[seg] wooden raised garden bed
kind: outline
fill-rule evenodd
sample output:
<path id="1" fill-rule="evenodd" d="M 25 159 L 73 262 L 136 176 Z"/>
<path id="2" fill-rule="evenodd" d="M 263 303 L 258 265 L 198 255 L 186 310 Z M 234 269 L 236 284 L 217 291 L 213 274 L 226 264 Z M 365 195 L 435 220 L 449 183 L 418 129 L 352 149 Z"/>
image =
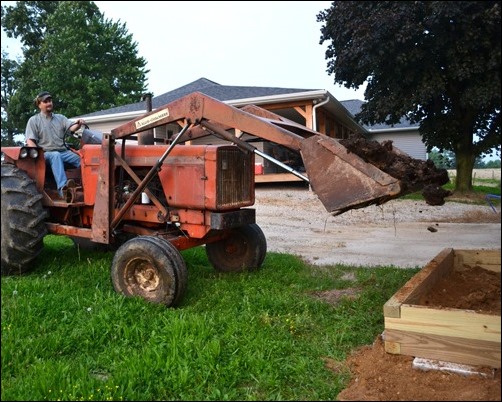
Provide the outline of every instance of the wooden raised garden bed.
<path id="1" fill-rule="evenodd" d="M 443 250 L 391 297 L 384 306 L 385 328 L 383 336 L 386 352 L 462 364 L 501 368 L 501 328 L 500 293 L 501 250 L 460 250 L 447 248 Z"/>

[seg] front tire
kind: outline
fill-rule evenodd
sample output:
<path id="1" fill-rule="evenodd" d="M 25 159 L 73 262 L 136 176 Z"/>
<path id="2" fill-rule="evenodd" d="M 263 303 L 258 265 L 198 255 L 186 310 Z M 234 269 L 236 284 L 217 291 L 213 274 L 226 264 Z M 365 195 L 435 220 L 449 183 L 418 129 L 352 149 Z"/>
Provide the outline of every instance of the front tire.
<path id="1" fill-rule="evenodd" d="M 149 236 L 139 236 L 124 243 L 117 251 L 112 262 L 111 277 L 114 288 L 117 292 L 129 297 L 138 296 L 152 303 L 163 304 L 169 307 L 178 305 L 182 299 L 186 290 L 188 277 L 186 265 L 178 249 L 166 240 Z"/>
<path id="2" fill-rule="evenodd" d="M 266 255 L 267 249 L 267 244 L 265 236 L 260 227 L 256 224 L 250 224 L 245 226 L 229 230 L 228 235 L 225 239 L 212 243 L 205 244 L 206 253 L 209 261 L 217 271 L 228 272 L 234 272 L 253 271 L 260 268 Z"/>
<path id="3" fill-rule="evenodd" d="M 1 164 L 1 198 L 2 202 L 1 213 L 1 275 L 22 274 L 31 271 L 34 267 L 33 261 L 43 249 L 43 239 L 47 232 L 44 220 L 48 215 L 42 204 L 42 195 L 38 192 L 35 182 L 22 170 L 11 164 Z"/>

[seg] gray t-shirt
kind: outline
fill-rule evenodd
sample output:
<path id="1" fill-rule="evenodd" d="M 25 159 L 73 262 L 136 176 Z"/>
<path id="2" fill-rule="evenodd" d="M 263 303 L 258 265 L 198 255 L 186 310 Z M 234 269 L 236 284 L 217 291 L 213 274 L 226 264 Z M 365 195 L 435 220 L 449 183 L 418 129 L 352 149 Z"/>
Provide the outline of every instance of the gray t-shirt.
<path id="1" fill-rule="evenodd" d="M 66 150 L 63 140 L 65 132 L 75 123 L 64 116 L 60 114 L 51 114 L 51 116 L 47 116 L 41 113 L 38 113 L 30 118 L 27 123 L 26 132 L 25 136 L 27 140 L 30 139 L 35 141 L 39 147 L 43 148 L 46 151 L 62 151 Z"/>

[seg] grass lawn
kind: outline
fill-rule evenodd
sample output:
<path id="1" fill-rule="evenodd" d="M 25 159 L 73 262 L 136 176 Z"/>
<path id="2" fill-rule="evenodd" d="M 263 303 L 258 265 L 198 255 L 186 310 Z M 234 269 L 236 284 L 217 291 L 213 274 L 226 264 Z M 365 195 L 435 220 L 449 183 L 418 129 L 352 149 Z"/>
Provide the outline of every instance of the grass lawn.
<path id="1" fill-rule="evenodd" d="M 2 371 L 1 400 L 331 400 L 348 384 L 349 374 L 345 369 L 335 373 L 325 366 L 342 362 L 355 347 L 371 343 L 383 330 L 383 303 L 419 269 L 401 269 L 397 267 L 356 268 L 348 266 L 310 267 L 296 257 L 287 254 L 269 253 L 261 270 L 251 273 L 225 274 L 212 270 L 202 246 L 182 252 L 189 270 L 188 290 L 180 306 L 175 309 L 148 303 L 138 298 L 124 298 L 113 290 L 110 277 L 111 253 L 78 250 L 69 238 L 49 235 L 44 239 L 45 247 L 33 272 L 22 277 L 2 277 L 2 340 L 1 345 Z M 346 289 L 356 297 L 343 297 L 335 303 L 317 297 L 320 293 L 335 289 Z"/>

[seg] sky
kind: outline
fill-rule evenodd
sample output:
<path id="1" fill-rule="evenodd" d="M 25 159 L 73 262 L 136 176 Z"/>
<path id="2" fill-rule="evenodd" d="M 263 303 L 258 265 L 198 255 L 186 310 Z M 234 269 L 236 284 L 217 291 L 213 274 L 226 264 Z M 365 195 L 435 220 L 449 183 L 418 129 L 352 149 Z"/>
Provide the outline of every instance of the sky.
<path id="1" fill-rule="evenodd" d="M 147 90 L 156 97 L 204 77 L 221 85 L 316 89 L 327 90 L 338 100 L 364 99 L 364 85 L 356 90 L 334 84 L 334 77 L 326 72 L 327 62 L 324 56 L 329 42 L 319 44 L 322 24 L 315 19 L 318 13 L 331 7 L 331 1 L 182 1 L 94 1 L 106 19 L 123 23 L 137 46 L 137 55 L 147 60 Z M 2 29 L 2 50 L 7 50 L 10 58 L 21 54 L 19 42 L 8 38 Z M 16 1 L 2 1 L 1 5 L 14 5 Z"/>
<path id="2" fill-rule="evenodd" d="M 337 100 L 364 99 L 364 87 L 355 90 L 334 84 L 334 77 L 326 72 L 327 62 L 324 55 L 329 42 L 319 45 L 322 23 L 316 21 L 317 13 L 330 7 L 331 1 L 182 1 L 94 1 L 106 19 L 123 23 L 137 46 L 138 56 L 146 60 L 148 91 L 158 96 L 204 77 L 221 85 L 317 89 L 328 90 Z M 7 40 L 2 29 L 2 49 L 6 48 L 11 58 L 19 47 L 15 41 Z M 1 1 L 2 5 L 16 3 Z"/>

